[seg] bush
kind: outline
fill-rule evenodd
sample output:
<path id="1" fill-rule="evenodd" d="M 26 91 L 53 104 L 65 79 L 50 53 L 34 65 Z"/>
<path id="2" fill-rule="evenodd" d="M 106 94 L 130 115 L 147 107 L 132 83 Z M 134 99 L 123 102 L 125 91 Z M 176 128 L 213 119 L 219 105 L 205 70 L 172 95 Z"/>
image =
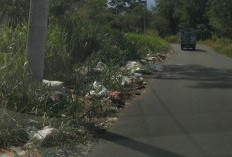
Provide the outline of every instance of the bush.
<path id="1" fill-rule="evenodd" d="M 180 37 L 177 35 L 173 35 L 171 36 L 165 37 L 165 40 L 170 43 L 180 43 Z"/>
<path id="2" fill-rule="evenodd" d="M 1 54 L 5 56 L 4 57 L 1 61 L 1 63 L 6 63 L 3 65 L 1 65 L 0 76 L 0 104 L 5 106 L 10 109 L 22 112 L 32 112 L 36 113 L 42 106 L 46 106 L 48 93 L 48 90 L 44 87 L 34 81 L 33 82 L 32 76 L 27 65 L 24 58 L 20 55 L 15 55 Z"/>
<path id="3" fill-rule="evenodd" d="M 25 25 L 19 25 L 15 28 L 10 28 L 6 26 L 1 26 L 0 29 L 0 53 L 6 53 L 19 54 L 23 54 L 25 51 L 26 50 L 27 28 Z"/>
<path id="4" fill-rule="evenodd" d="M 0 106 L 4 106 L 9 109 L 14 110 L 18 112 L 24 112 L 42 115 L 46 113 L 46 115 L 51 116 L 60 116 L 67 113 L 71 115 L 78 113 L 82 105 L 68 96 L 64 101 L 56 102 L 51 102 L 49 96 L 51 92 L 50 89 L 46 86 L 39 83 L 34 80 L 27 64 L 24 57 L 20 55 L 16 55 L 0 54 L 4 56 L 2 58 L 1 56 L 0 65 Z"/>
<path id="5" fill-rule="evenodd" d="M 126 36 L 126 38 L 129 42 L 130 48 L 129 46 L 129 51 L 134 52 L 134 55 L 140 58 L 144 56 L 148 53 L 153 53 L 153 54 L 162 52 L 166 52 L 168 48 L 168 44 L 166 41 L 159 37 L 154 35 L 147 35 L 131 33 L 128 33 L 124 36 Z"/>
<path id="6" fill-rule="evenodd" d="M 71 57 L 67 51 L 67 33 L 61 29 L 58 25 L 54 24 L 50 24 L 48 27 L 46 45 L 46 52 L 45 63 L 44 76 L 46 79 L 53 80 L 67 81 L 70 79 L 66 77 L 71 75 L 73 70 L 72 67 L 71 62 L 70 64 Z"/>
<path id="7" fill-rule="evenodd" d="M 215 36 L 213 36 L 211 40 L 207 40 L 203 41 L 203 43 L 213 47 L 218 53 L 225 55 L 229 57 L 232 57 L 232 41 L 230 39 L 220 38 L 219 38 Z"/>

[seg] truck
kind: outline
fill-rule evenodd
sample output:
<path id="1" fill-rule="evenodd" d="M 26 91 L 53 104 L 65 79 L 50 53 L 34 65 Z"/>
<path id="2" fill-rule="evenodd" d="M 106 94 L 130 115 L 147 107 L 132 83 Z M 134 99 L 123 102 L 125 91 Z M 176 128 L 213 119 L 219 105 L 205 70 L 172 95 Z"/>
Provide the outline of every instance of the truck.
<path id="1" fill-rule="evenodd" d="M 189 28 L 187 29 L 183 29 L 180 31 L 181 43 L 181 49 L 183 50 L 185 48 L 192 48 L 194 51 L 196 48 L 196 30 L 192 29 L 193 28 Z"/>

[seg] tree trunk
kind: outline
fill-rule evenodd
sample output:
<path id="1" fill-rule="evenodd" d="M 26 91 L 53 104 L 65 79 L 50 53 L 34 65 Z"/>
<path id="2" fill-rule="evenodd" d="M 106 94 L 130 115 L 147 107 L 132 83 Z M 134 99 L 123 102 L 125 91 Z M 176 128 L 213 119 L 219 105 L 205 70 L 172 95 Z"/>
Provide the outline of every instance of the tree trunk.
<path id="1" fill-rule="evenodd" d="M 30 6 L 29 23 L 29 28 L 27 40 L 27 47 L 26 49 L 27 53 L 27 57 L 29 64 L 30 67 L 35 79 L 40 82 L 42 82 L 43 76 L 44 67 L 45 51 L 46 30 L 47 28 L 47 20 L 49 4 L 49 0 L 31 0 Z"/>

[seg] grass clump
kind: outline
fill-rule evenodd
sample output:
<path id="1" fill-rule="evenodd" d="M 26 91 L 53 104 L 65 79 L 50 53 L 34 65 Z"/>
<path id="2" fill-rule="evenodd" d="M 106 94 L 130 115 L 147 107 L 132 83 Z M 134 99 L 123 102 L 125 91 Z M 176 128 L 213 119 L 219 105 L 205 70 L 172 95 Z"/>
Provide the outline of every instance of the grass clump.
<path id="1" fill-rule="evenodd" d="M 15 28 L 10 28 L 6 26 L 2 25 L 1 24 L 0 31 L 0 53 L 7 53 L 16 54 L 21 53 L 21 54 L 25 52 L 26 38 L 27 30 L 27 26 L 20 24 L 22 25 L 17 25 L 17 27 Z"/>
<path id="2" fill-rule="evenodd" d="M 147 53 L 154 54 L 159 53 L 163 53 L 167 52 L 169 46 L 167 42 L 161 38 L 155 35 L 141 34 L 131 33 L 127 33 L 125 36 L 128 41 L 128 45 L 130 45 L 130 47 L 129 48 L 131 52 L 134 52 L 134 54 L 137 58 L 141 58 L 145 56 L 146 56 Z"/>
<path id="3" fill-rule="evenodd" d="M 230 39 L 220 38 L 214 36 L 214 37 L 211 38 L 213 39 L 203 41 L 203 43 L 213 47 L 218 53 L 225 55 L 229 57 L 232 57 L 232 41 Z"/>
<path id="4" fill-rule="evenodd" d="M 173 35 L 165 37 L 165 40 L 170 43 L 180 43 L 180 37 L 177 35 Z"/>

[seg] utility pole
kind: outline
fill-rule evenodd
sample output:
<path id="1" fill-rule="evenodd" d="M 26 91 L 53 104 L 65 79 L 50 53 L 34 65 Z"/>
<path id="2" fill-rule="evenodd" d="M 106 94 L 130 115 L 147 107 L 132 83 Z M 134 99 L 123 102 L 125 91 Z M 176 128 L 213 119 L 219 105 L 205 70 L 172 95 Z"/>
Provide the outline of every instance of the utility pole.
<path id="1" fill-rule="evenodd" d="M 47 28 L 47 19 L 49 7 L 49 0 L 31 0 L 30 5 L 29 21 L 28 24 L 29 24 L 27 40 L 27 45 L 26 49 L 27 57 L 29 64 L 31 70 L 34 77 L 38 82 L 42 82 L 43 76 L 44 67 L 45 51 L 46 30 Z"/>
<path id="2" fill-rule="evenodd" d="M 145 32 L 146 24 L 146 16 L 147 4 L 147 0 L 142 0 L 143 4 L 144 4 L 143 13 L 143 32 Z"/>

